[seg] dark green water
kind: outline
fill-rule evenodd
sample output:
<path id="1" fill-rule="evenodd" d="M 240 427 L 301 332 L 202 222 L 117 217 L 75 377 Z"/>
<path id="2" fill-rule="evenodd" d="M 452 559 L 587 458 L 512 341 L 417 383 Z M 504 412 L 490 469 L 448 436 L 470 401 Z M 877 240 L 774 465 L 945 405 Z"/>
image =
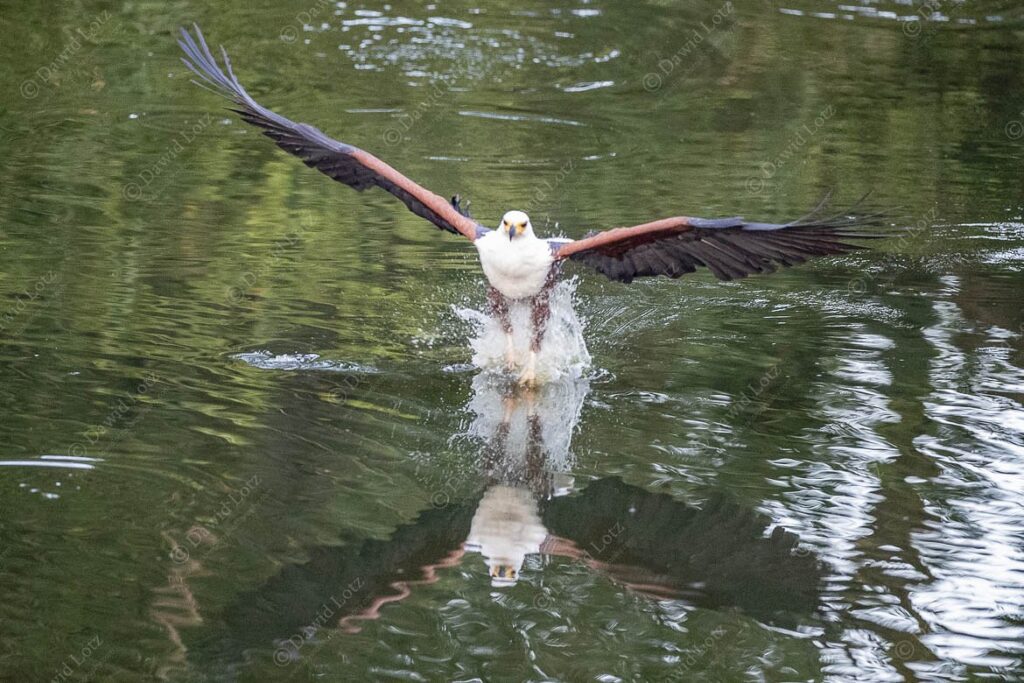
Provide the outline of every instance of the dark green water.
<path id="1" fill-rule="evenodd" d="M 244 3 L 4 3 L 0 17 L 0 550 L 0 680 L 285 680 L 716 681 L 1024 679 L 1024 23 L 1008 5 L 793 2 L 569 2 L 333 3 L 251 1 Z M 720 284 L 706 275 L 619 285 L 582 272 L 575 296 L 594 363 L 584 378 L 509 397 L 469 367 L 474 330 L 464 311 L 483 309 L 482 279 L 472 248 L 431 228 L 380 191 L 359 195 L 311 171 L 223 111 L 223 102 L 189 84 L 172 32 L 191 20 L 230 50 L 237 73 L 262 103 L 374 152 L 439 193 L 469 196 L 475 217 L 492 225 L 507 208 L 526 208 L 540 231 L 579 237 L 589 230 L 679 214 L 783 220 L 802 214 L 832 189 L 839 205 L 872 190 L 871 205 L 898 208 L 907 231 L 872 250 L 746 281 Z M 492 587 L 484 557 L 503 543 L 527 553 L 515 586 Z"/>

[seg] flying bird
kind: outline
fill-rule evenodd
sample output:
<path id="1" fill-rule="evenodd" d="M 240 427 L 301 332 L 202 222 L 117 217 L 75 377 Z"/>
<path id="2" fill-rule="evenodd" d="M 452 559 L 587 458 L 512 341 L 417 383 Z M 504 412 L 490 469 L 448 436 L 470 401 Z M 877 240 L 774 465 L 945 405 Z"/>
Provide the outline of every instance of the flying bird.
<path id="1" fill-rule="evenodd" d="M 223 68 L 210 50 L 197 24 L 194 37 L 184 28 L 178 42 L 186 55 L 182 61 L 200 80 L 194 82 L 232 100 L 234 112 L 311 167 L 359 191 L 377 187 L 394 195 L 416 214 L 442 230 L 468 239 L 477 249 L 484 274 L 489 284 L 488 298 L 492 312 L 501 323 L 507 342 L 506 358 L 511 370 L 515 364 L 510 305 L 523 300 L 531 306 L 530 354 L 518 378 L 523 385 L 536 383 L 536 362 L 549 316 L 549 298 L 565 261 L 575 261 L 591 267 L 612 280 L 628 283 L 638 277 L 661 276 L 675 278 L 703 267 L 723 281 L 776 270 L 776 266 L 792 266 L 814 256 L 845 253 L 862 247 L 843 240 L 877 238 L 879 234 L 860 230 L 878 223 L 879 215 L 821 217 L 820 208 L 807 217 L 784 224 L 749 222 L 740 217 L 709 219 L 680 216 L 593 233 L 579 240 L 557 237 L 539 238 L 525 212 L 508 210 L 495 230 L 481 225 L 464 210 L 457 195 L 448 200 L 424 188 L 377 157 L 357 147 L 333 139 L 313 126 L 288 120 L 257 103 L 236 78 L 227 52 L 221 47 Z"/>

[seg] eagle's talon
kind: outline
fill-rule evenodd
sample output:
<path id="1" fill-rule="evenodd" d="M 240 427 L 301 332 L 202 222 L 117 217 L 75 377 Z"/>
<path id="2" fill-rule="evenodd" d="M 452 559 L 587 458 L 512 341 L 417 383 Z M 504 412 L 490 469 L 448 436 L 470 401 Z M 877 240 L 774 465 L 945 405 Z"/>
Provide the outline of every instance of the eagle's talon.
<path id="1" fill-rule="evenodd" d="M 451 198 L 450 203 L 451 205 L 458 213 L 467 218 L 472 218 L 469 212 L 470 201 L 466 201 L 464 205 L 461 195 L 456 194 Z"/>

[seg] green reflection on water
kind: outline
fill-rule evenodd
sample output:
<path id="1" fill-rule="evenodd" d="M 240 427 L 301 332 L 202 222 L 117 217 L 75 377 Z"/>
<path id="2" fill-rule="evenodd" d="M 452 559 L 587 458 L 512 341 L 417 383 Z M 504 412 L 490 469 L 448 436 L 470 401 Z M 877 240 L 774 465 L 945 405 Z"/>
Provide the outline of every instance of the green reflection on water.
<path id="1" fill-rule="evenodd" d="M 772 680 L 851 675 L 1000 675 L 1011 680 L 1021 667 L 1020 459 L 1022 454 L 1021 237 L 1024 71 L 1019 12 L 973 4 L 942 9 L 952 21 L 922 20 L 919 32 L 884 14 L 914 15 L 909 5 L 877 6 L 883 15 L 814 2 L 508 4 L 481 0 L 427 7 L 419 3 L 246 3 L 214 9 L 191 3 L 21 5 L 3 12 L 0 124 L 0 459 L 54 464 L 0 469 L 0 679 L 94 678 L 259 679 L 281 676 L 274 640 L 294 633 L 286 618 L 265 630 L 231 621 L 260 605 L 259 591 L 328 557 L 350 558 L 376 543 L 415 554 L 415 530 L 442 491 L 453 504 L 434 516 L 472 517 L 474 502 L 495 477 L 468 430 L 471 372 L 448 371 L 469 361 L 469 329 L 452 307 L 484 305 L 473 251 L 411 216 L 382 192 L 355 195 L 283 154 L 188 82 L 172 32 L 193 19 L 230 50 L 238 74 L 262 103 L 376 153 L 439 193 L 468 196 L 476 218 L 490 225 L 508 208 L 528 208 L 539 231 L 569 235 L 676 214 L 784 219 L 800 215 L 832 189 L 842 203 L 872 190 L 872 204 L 899 208 L 914 230 L 868 254 L 833 259 L 766 278 L 722 285 L 704 276 L 623 286 L 585 276 L 577 291 L 597 371 L 571 444 L 578 497 L 608 478 L 696 509 L 723 497 L 753 517 L 797 532 L 825 574 L 801 579 L 814 604 L 778 621 L 732 593 L 702 590 L 661 602 L 628 587 L 633 576 L 535 555 L 512 590 L 491 589 L 483 560 L 470 555 L 351 633 L 335 630 L 285 673 L 370 678 L 415 671 L 426 680 L 583 678 L 739 680 L 749 670 Z M 261 351 L 277 356 L 315 353 L 320 364 L 300 371 L 251 366 L 236 356 Z M 457 519 L 416 540 L 432 551 L 462 542 Z M 321 598 L 285 581 L 297 605 L 321 605 L 348 584 Z M 222 639 L 241 630 L 245 647 L 224 649 Z"/>

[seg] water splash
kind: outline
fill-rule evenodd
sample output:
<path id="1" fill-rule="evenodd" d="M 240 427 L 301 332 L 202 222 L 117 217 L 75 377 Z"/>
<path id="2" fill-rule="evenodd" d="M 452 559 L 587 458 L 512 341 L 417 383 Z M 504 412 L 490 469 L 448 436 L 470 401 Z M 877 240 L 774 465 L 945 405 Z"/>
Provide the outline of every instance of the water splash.
<path id="1" fill-rule="evenodd" d="M 563 377 L 576 378 L 582 377 L 591 364 L 591 357 L 587 349 L 583 332 L 583 324 L 575 312 L 573 300 L 577 282 L 575 278 L 557 283 L 550 297 L 550 318 L 537 360 L 536 369 L 538 381 L 542 383 L 557 381 Z M 461 319 L 471 323 L 475 330 L 475 336 L 469 341 L 473 352 L 472 363 L 486 373 L 505 374 L 509 372 L 505 366 L 506 339 L 500 323 L 490 315 L 470 308 L 456 307 L 455 312 Z M 530 306 L 526 301 L 511 303 L 510 310 L 517 367 L 522 367 L 527 362 L 532 328 Z"/>
<path id="2" fill-rule="evenodd" d="M 534 389 L 523 389 L 507 379 L 485 372 L 474 377 L 472 384 L 473 394 L 466 408 L 474 417 L 465 435 L 491 445 L 500 439 L 502 473 L 515 472 L 524 467 L 532 448 L 538 448 L 545 468 L 548 472 L 568 472 L 572 469 L 571 440 L 581 416 L 583 407 L 590 390 L 590 378 L 564 375 L 557 380 L 548 382 Z M 535 419 L 538 430 L 533 429 Z"/>
<path id="3" fill-rule="evenodd" d="M 485 371 L 474 377 L 472 398 L 467 408 L 475 415 L 466 435 L 484 443 L 479 465 L 491 481 L 479 503 L 464 547 L 466 551 L 480 553 L 487 564 L 493 587 L 516 585 L 528 555 L 541 554 L 549 533 L 542 520 L 540 500 L 567 494 L 573 489 L 571 443 L 589 388 L 589 379 L 564 375 L 559 380 L 547 382 L 536 388 L 519 386 L 515 381 Z"/>
<path id="4" fill-rule="evenodd" d="M 232 358 L 242 361 L 256 368 L 267 370 L 298 371 L 324 371 L 350 373 L 360 373 L 373 374 L 379 372 L 375 367 L 351 362 L 322 359 L 318 354 L 310 353 L 281 354 L 277 355 L 265 350 L 254 352 L 233 354 Z"/>

